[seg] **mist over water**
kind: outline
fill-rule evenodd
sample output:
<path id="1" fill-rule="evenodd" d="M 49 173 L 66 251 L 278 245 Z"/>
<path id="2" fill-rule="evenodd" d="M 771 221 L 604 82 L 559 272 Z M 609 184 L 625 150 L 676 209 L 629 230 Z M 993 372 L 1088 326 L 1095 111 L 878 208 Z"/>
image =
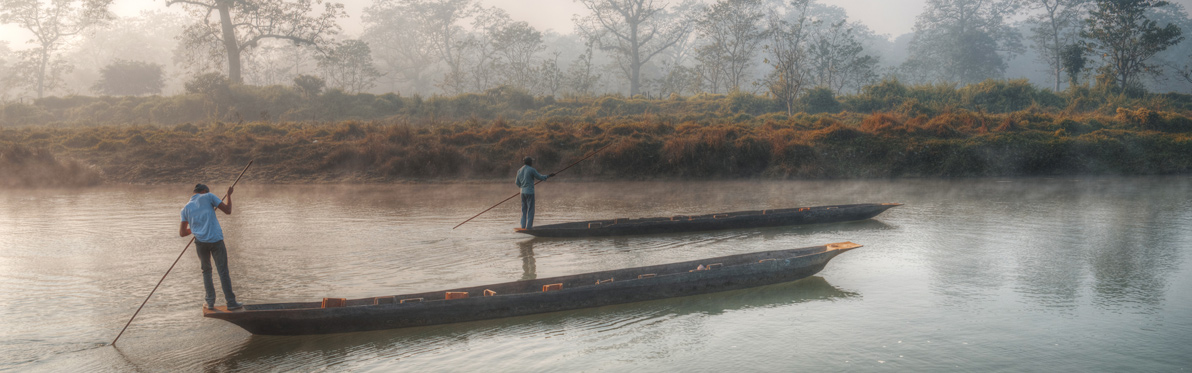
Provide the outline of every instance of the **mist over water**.
<path id="1" fill-rule="evenodd" d="M 233 216 L 219 215 L 229 247 L 232 280 L 241 302 L 258 303 L 380 296 L 664 263 L 741 253 L 852 241 L 866 246 L 836 258 L 815 277 L 792 283 L 717 294 L 488 321 L 363 333 L 293 337 L 253 336 L 231 324 L 201 317 L 202 287 L 196 256 L 190 248 L 115 348 L 108 345 L 187 241 L 176 236 L 178 211 L 190 195 L 186 185 L 138 186 L 45 190 L 0 190 L 0 289 L 7 297 L 0 314 L 0 370 L 408 370 L 463 371 L 720 370 L 787 371 L 796 366 L 806 370 L 899 371 L 1181 371 L 1192 365 L 1187 348 L 1192 342 L 1192 177 L 1156 178 L 1009 179 L 791 182 L 785 181 L 547 183 L 539 186 L 537 224 L 619 217 L 644 217 L 863 202 L 898 202 L 906 204 L 867 221 L 799 227 L 594 239 L 538 239 L 514 233 L 519 209 L 512 201 L 457 229 L 451 227 L 517 191 L 509 184 L 307 185 L 238 185 Z"/>

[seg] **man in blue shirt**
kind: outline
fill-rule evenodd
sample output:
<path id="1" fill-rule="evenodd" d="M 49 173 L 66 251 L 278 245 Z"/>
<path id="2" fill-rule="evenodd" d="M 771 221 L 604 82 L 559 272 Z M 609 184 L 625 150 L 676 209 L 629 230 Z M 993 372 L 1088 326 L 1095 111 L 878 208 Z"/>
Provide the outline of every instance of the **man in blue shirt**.
<path id="1" fill-rule="evenodd" d="M 215 310 L 215 291 L 213 283 L 210 259 L 214 257 L 216 267 L 229 311 L 243 308 L 241 304 L 236 301 L 231 282 L 227 262 L 227 252 L 223 238 L 222 230 L 213 210 L 217 209 L 229 215 L 233 212 L 231 197 L 234 188 L 228 187 L 227 198 L 224 202 L 211 193 L 205 184 L 197 184 L 193 191 L 195 193 L 181 211 L 180 236 L 184 237 L 193 233 L 195 237 L 196 251 L 199 257 L 202 270 L 205 290 L 205 304 L 208 310 Z"/>
<path id="2" fill-rule="evenodd" d="M 535 209 L 534 204 L 535 199 L 534 190 L 535 180 L 546 180 L 556 174 L 544 175 L 540 174 L 536 169 L 532 167 L 533 162 L 533 158 L 527 156 L 523 160 L 524 166 L 520 168 L 515 179 L 516 185 L 521 188 L 522 213 L 520 222 L 522 229 L 532 229 L 533 219 Z"/>

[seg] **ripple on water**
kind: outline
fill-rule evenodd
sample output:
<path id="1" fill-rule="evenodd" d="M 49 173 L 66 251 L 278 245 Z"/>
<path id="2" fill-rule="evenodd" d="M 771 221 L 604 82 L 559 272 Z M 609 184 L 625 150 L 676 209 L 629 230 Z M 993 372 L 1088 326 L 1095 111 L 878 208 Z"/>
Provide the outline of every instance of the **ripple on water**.
<path id="1" fill-rule="evenodd" d="M 850 240 L 867 246 L 837 258 L 819 275 L 796 283 L 694 297 L 461 324 L 325 336 L 259 337 L 224 322 L 200 318 L 201 289 L 196 254 L 187 252 L 116 348 L 97 348 L 114 336 L 186 243 L 176 235 L 178 210 L 187 197 L 174 186 L 130 187 L 0 194 L 0 292 L 13 295 L 0 314 L 0 369 L 132 371 L 217 370 L 456 370 L 460 371 L 733 370 L 747 362 L 759 370 L 783 371 L 794 364 L 809 370 L 930 370 L 942 367 L 964 370 L 1175 370 L 1185 358 L 1192 325 L 1182 321 L 1192 301 L 1187 285 L 1192 223 L 1192 179 L 1169 179 L 942 181 L 634 183 L 630 194 L 623 183 L 575 183 L 551 185 L 541 196 L 538 223 L 860 202 L 906 202 L 875 220 L 815 226 L 581 240 L 537 239 L 511 232 L 519 216 L 515 205 L 502 206 L 457 229 L 450 229 L 509 191 L 506 185 L 253 186 L 238 187 L 237 214 L 220 217 L 228 242 L 234 283 L 242 300 L 255 303 L 408 293 L 805 246 Z"/>

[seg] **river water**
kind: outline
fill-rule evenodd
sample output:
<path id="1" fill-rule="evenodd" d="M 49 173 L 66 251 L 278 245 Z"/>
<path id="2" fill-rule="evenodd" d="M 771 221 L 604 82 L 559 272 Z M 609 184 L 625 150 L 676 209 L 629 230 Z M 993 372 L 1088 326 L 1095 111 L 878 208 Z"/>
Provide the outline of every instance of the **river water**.
<path id="1" fill-rule="evenodd" d="M 234 197 L 234 215 L 219 215 L 227 239 L 234 287 L 243 302 L 315 301 L 325 297 L 362 297 L 406 293 L 689 260 L 732 254 L 852 241 L 866 246 L 835 257 L 819 275 L 793 283 L 708 295 L 488 321 L 374 332 L 292 337 L 253 336 L 231 324 L 201 317 L 202 287 L 197 257 L 190 249 L 115 347 L 108 345 L 188 241 L 177 236 L 178 211 L 189 197 L 189 185 L 109 186 L 86 190 L 0 190 L 0 370 L 80 371 L 258 370 L 450 371 L 1189 371 L 1192 359 L 1192 177 L 1105 178 L 777 182 L 551 182 L 539 186 L 537 224 L 602 218 L 643 217 L 865 202 L 905 203 L 869 221 L 826 225 L 600 239 L 535 239 L 512 232 L 519 210 L 514 200 L 453 231 L 454 225 L 517 190 L 506 184 L 316 185 L 312 186 L 240 184 Z"/>

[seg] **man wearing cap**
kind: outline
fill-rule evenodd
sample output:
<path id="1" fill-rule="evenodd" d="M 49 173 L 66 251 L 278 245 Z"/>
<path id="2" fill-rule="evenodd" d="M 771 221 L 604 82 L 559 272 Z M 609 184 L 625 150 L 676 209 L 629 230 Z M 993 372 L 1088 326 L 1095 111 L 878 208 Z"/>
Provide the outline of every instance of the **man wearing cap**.
<path id="1" fill-rule="evenodd" d="M 199 257 L 202 270 L 205 290 L 205 307 L 210 310 L 215 310 L 215 291 L 213 283 L 210 259 L 214 257 L 215 265 L 229 311 L 241 309 L 242 305 L 236 301 L 231 282 L 227 262 L 227 250 L 224 243 L 222 230 L 214 212 L 215 208 L 229 215 L 233 212 L 231 197 L 234 188 L 229 187 L 227 191 L 227 199 L 223 202 L 216 196 L 212 194 L 207 186 L 201 183 L 194 186 L 194 194 L 186 205 L 181 210 L 180 236 L 184 237 L 193 233 L 195 237 L 196 251 Z"/>
<path id="2" fill-rule="evenodd" d="M 520 168 L 515 179 L 516 185 L 521 188 L 522 213 L 520 222 L 522 229 L 531 229 L 533 222 L 535 200 L 534 189 L 535 180 L 546 180 L 556 174 L 544 175 L 540 174 L 536 169 L 532 167 L 534 159 L 528 156 L 523 159 L 524 166 Z"/>

